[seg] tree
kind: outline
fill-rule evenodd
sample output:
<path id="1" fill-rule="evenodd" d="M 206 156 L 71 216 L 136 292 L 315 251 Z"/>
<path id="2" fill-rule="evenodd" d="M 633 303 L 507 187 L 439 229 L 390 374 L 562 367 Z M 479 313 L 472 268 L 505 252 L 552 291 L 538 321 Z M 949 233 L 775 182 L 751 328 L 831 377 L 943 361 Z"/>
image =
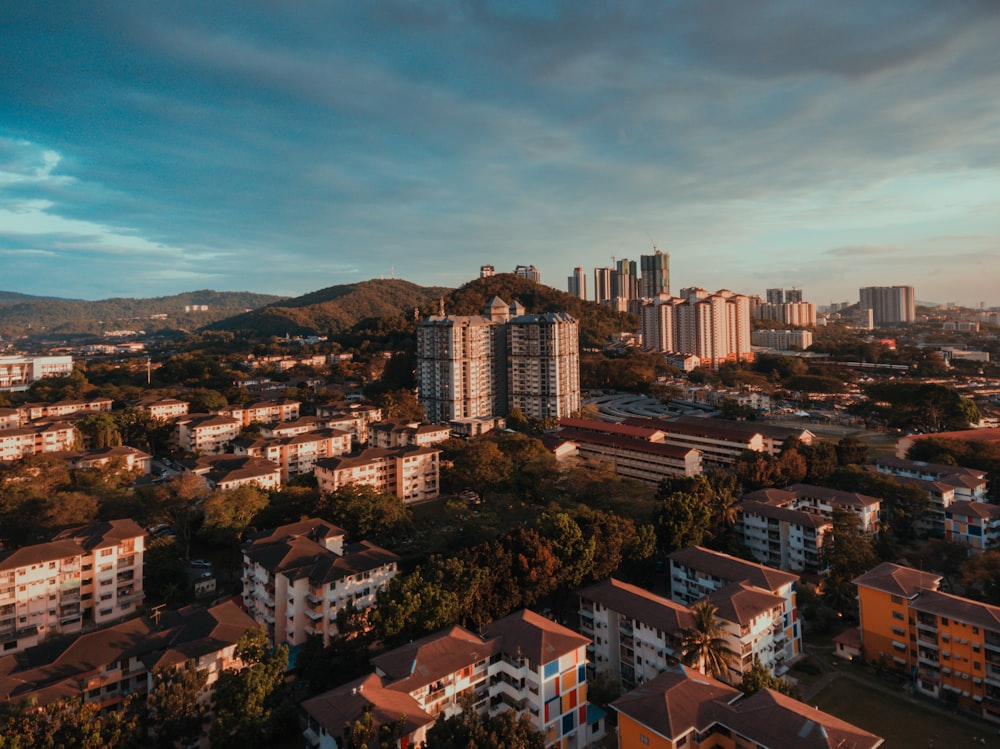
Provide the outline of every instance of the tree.
<path id="1" fill-rule="evenodd" d="M 410 510 L 401 499 L 390 493 L 380 493 L 370 486 L 350 483 L 323 497 L 320 507 L 331 520 L 345 529 L 353 540 L 359 540 L 367 538 L 383 538 L 407 526 L 410 521 Z"/>
<path id="2" fill-rule="evenodd" d="M 399 744 L 399 740 L 404 735 L 406 716 L 402 715 L 394 722 L 380 724 L 376 723 L 371 707 L 367 705 L 361 716 L 352 722 L 346 722 L 344 726 L 343 739 L 343 749 L 395 749 Z"/>
<path id="3" fill-rule="evenodd" d="M 854 464 L 861 465 L 867 462 L 869 458 L 869 449 L 867 445 L 855 436 L 845 436 L 839 440 L 836 446 L 836 454 L 839 465 L 844 466 Z"/>
<path id="4" fill-rule="evenodd" d="M 453 464 L 443 470 L 443 478 L 454 492 L 468 489 L 473 489 L 484 496 L 509 482 L 513 473 L 513 467 L 510 458 L 502 452 L 494 440 L 472 440 L 451 458 Z"/>
<path id="5" fill-rule="evenodd" d="M 535 728 L 526 714 L 518 716 L 515 710 L 505 710 L 495 715 L 481 715 L 469 705 L 452 717 L 446 718 L 443 713 L 427 732 L 425 749 L 545 749 L 545 736 Z"/>
<path id="6" fill-rule="evenodd" d="M 711 511 L 708 505 L 697 496 L 684 492 L 676 492 L 664 498 L 653 520 L 660 549 L 665 552 L 669 553 L 688 546 L 701 544 L 708 530 L 711 520 Z"/>
<path id="7" fill-rule="evenodd" d="M 279 737 L 287 735 L 298 727 L 294 707 L 284 692 L 283 683 L 288 663 L 288 648 L 282 645 L 270 651 L 266 633 L 262 627 L 254 627 L 246 632 L 237 643 L 235 654 L 241 663 L 239 668 L 222 670 L 215 686 L 215 717 L 210 730 L 211 746 L 226 749 L 248 749 L 273 746 Z"/>
<path id="8" fill-rule="evenodd" d="M 103 715 L 98 705 L 77 699 L 53 702 L 41 707 L 29 700 L 0 715 L 0 749 L 137 749 L 143 745 L 141 721 L 136 697 L 128 697 L 118 708 Z"/>
<path id="9" fill-rule="evenodd" d="M 795 686 L 786 680 L 776 676 L 762 664 L 758 656 L 755 656 L 751 667 L 743 673 L 743 678 L 739 688 L 747 697 L 763 689 L 770 689 L 791 697 L 797 697 L 797 690 Z"/>
<path id="10" fill-rule="evenodd" d="M 155 487 L 152 494 L 156 507 L 160 514 L 168 519 L 180 545 L 185 559 L 189 557 L 191 542 L 195 524 L 201 515 L 201 507 L 204 500 L 210 495 L 202 476 L 189 472 L 183 472 L 166 483 Z"/>
<path id="11" fill-rule="evenodd" d="M 962 567 L 960 579 L 967 596 L 995 605 L 1000 605 L 1000 551 L 989 550 L 981 554 L 969 558 Z"/>
<path id="12" fill-rule="evenodd" d="M 566 512 L 553 513 L 542 513 L 535 521 L 536 528 L 543 537 L 547 539 L 559 563 L 559 584 L 566 589 L 574 589 L 580 586 L 584 578 L 593 571 L 596 543 L 593 536 L 585 536 L 580 527 Z"/>
<path id="13" fill-rule="evenodd" d="M 704 599 L 691 606 L 691 610 L 694 617 L 694 625 L 690 628 L 683 630 L 680 648 L 681 660 L 685 665 L 694 666 L 702 673 L 729 682 L 729 666 L 739 657 L 728 645 L 725 628 L 716 617 L 717 607 L 708 600 Z"/>
<path id="14" fill-rule="evenodd" d="M 376 593 L 376 608 L 371 615 L 371 621 L 380 639 L 392 646 L 411 641 L 456 622 L 458 614 L 458 599 L 455 593 L 425 578 L 420 567 L 407 575 L 397 575 Z"/>
<path id="15" fill-rule="evenodd" d="M 830 575 L 850 580 L 862 574 L 875 566 L 878 561 L 870 539 L 860 527 L 857 515 L 850 510 L 835 508 L 833 512 L 832 525 L 833 538 L 830 543 L 830 548 L 826 552 L 826 559 L 830 566 Z"/>
<path id="16" fill-rule="evenodd" d="M 207 716 L 207 706 L 199 700 L 207 685 L 207 672 L 198 669 L 195 661 L 191 660 L 181 666 L 168 665 L 155 667 L 151 673 L 152 685 L 146 700 L 147 714 L 147 725 L 152 735 L 152 745 L 158 749 L 173 749 L 178 741 L 184 746 L 195 743 L 200 736 Z"/>
<path id="17" fill-rule="evenodd" d="M 236 550 L 243 535 L 250 527 L 255 516 L 267 506 L 268 498 L 264 491 L 253 485 L 247 485 L 229 490 L 217 491 L 204 501 L 204 521 L 198 534 L 215 546 Z"/>
<path id="18" fill-rule="evenodd" d="M 76 428 L 83 436 L 85 445 L 90 448 L 100 448 L 120 446 L 124 443 L 116 421 L 112 414 L 104 412 L 97 412 L 88 414 L 75 423 Z"/>

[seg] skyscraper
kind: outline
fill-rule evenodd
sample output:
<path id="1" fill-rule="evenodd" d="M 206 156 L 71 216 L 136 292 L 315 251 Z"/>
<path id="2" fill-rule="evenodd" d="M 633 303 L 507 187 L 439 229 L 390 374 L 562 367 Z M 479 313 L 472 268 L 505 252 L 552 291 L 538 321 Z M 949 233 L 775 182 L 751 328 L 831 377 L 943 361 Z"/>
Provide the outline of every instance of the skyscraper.
<path id="1" fill-rule="evenodd" d="M 626 259 L 622 259 L 617 262 L 615 273 L 613 279 L 613 291 L 612 298 L 628 300 L 635 299 L 639 297 L 639 281 L 636 262 Z"/>
<path id="2" fill-rule="evenodd" d="M 594 268 L 595 286 L 594 285 L 595 296 L 596 303 L 603 303 L 613 298 L 612 280 L 613 272 L 611 268 Z"/>
<path id="3" fill-rule="evenodd" d="M 429 422 L 439 423 L 461 418 L 489 417 L 497 415 L 497 379 L 494 370 L 496 325 L 483 316 L 437 316 L 430 317 L 417 324 L 417 366 L 418 398 Z"/>
<path id="4" fill-rule="evenodd" d="M 784 300 L 783 297 L 785 291 L 781 288 L 770 288 L 766 290 L 766 300 L 768 304 L 782 304 Z"/>
<path id="5" fill-rule="evenodd" d="M 892 325 L 910 323 L 915 320 L 915 299 L 914 286 L 893 286 L 891 287 L 866 287 L 860 289 L 860 306 L 862 310 L 871 310 L 874 326 Z"/>
<path id="6" fill-rule="evenodd" d="M 654 303 L 645 305 L 642 310 L 643 345 L 646 349 L 697 355 L 705 366 L 716 368 L 723 363 L 753 359 L 750 338 L 750 298 L 724 289 L 712 294 L 700 288 L 682 289 L 680 298 L 660 298 Z"/>
<path id="7" fill-rule="evenodd" d="M 586 285 L 586 276 L 583 267 L 575 267 L 572 276 L 568 277 L 568 292 L 577 297 L 584 300 L 587 298 Z"/>
<path id="8" fill-rule="evenodd" d="M 507 363 L 509 408 L 518 409 L 529 419 L 557 419 L 568 416 L 580 410 L 580 377 L 578 331 L 578 322 L 566 313 L 524 314 L 507 322 Z"/>
<path id="9" fill-rule="evenodd" d="M 669 254 L 656 250 L 654 255 L 640 255 L 641 297 L 646 298 L 653 298 L 661 294 L 670 294 L 669 260 Z"/>
<path id="10" fill-rule="evenodd" d="M 802 289 L 796 288 L 785 290 L 785 296 L 784 301 L 787 303 L 801 303 L 803 300 L 803 294 Z"/>

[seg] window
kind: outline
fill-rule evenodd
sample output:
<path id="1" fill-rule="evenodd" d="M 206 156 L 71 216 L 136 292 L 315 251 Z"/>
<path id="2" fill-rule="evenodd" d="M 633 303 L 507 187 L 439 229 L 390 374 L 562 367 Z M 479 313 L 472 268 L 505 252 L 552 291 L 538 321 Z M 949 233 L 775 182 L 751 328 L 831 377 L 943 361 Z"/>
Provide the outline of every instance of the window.
<path id="1" fill-rule="evenodd" d="M 899 620 L 903 620 L 904 618 L 903 614 L 901 612 L 897 611 L 893 610 L 895 611 L 892 611 L 892 617 Z"/>
<path id="2" fill-rule="evenodd" d="M 649 745 L 650 742 L 648 737 L 644 734 L 640 734 L 640 742 L 644 745 Z"/>

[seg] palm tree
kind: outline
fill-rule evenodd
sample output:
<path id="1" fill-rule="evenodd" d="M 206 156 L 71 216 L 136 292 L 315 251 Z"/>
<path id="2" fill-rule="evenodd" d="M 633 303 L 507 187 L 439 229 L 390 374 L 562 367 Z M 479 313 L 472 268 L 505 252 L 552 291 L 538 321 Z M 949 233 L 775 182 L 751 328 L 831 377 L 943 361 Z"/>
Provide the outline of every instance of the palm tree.
<path id="1" fill-rule="evenodd" d="M 727 644 L 725 628 L 716 617 L 717 607 L 705 598 L 691 607 L 694 618 L 694 626 L 684 630 L 680 650 L 682 663 L 689 666 L 695 666 L 703 673 L 711 675 L 727 682 L 729 666 L 738 656 Z"/>

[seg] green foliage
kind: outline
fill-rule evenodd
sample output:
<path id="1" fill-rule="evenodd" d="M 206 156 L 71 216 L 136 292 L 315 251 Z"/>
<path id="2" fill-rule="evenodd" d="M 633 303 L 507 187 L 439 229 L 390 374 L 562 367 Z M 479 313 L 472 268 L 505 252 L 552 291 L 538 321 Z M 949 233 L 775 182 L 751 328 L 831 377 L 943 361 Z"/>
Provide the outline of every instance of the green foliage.
<path id="1" fill-rule="evenodd" d="M 889 533 L 898 541 L 912 540 L 915 536 L 917 523 L 931 511 L 932 505 L 928 492 L 911 484 L 898 482 L 892 475 L 866 471 L 855 465 L 851 465 L 836 471 L 828 477 L 827 486 L 838 489 L 881 498 L 881 529 L 883 533 Z"/>
<path id="2" fill-rule="evenodd" d="M 443 713 L 427 732 L 425 749 L 545 749 L 544 735 L 536 730 L 526 714 L 517 715 L 514 710 L 506 710 L 494 715 L 482 715 L 468 706 L 455 716 L 447 719 Z"/>
<path id="3" fill-rule="evenodd" d="M 739 656 L 730 649 L 727 643 L 725 628 L 716 617 L 717 607 L 706 598 L 692 605 L 691 610 L 694 616 L 694 623 L 692 627 L 683 631 L 680 647 L 681 660 L 684 664 L 698 668 L 701 672 L 727 682 L 729 681 L 729 667 Z"/>
<path id="4" fill-rule="evenodd" d="M 138 698 L 129 698 L 117 709 L 102 715 L 99 706 L 78 700 L 56 701 L 41 707 L 30 702 L 25 702 L 0 715 L 0 749 L 137 749 L 143 745 L 142 726 L 138 708 Z"/>
<path id="5" fill-rule="evenodd" d="M 440 585 L 426 580 L 420 568 L 407 575 L 398 575 L 376 593 L 376 607 L 371 616 L 372 623 L 381 639 L 391 647 L 416 639 L 436 630 L 455 623 L 458 617 L 458 599 L 456 594 Z"/>
<path id="6" fill-rule="evenodd" d="M 1000 551 L 990 550 L 970 558 L 961 566 L 960 581 L 964 588 L 966 596 L 995 605 L 1000 605 Z"/>
<path id="7" fill-rule="evenodd" d="M 807 375 L 795 375 L 786 379 L 782 386 L 789 390 L 810 393 L 837 394 L 847 392 L 843 381 L 836 377 L 806 374 Z"/>
<path id="8" fill-rule="evenodd" d="M 85 447 L 90 448 L 100 448 L 121 446 L 123 442 L 116 420 L 111 413 L 103 412 L 94 412 L 86 415 L 75 423 L 76 429 L 83 435 Z"/>
<path id="9" fill-rule="evenodd" d="M 661 354 L 646 352 L 636 349 L 630 349 L 625 355 L 616 357 L 603 354 L 582 354 L 580 361 L 581 387 L 587 389 L 612 388 L 630 392 L 649 393 L 657 382 L 658 377 L 669 374 L 670 368 Z"/>
<path id="10" fill-rule="evenodd" d="M 890 427 L 911 431 L 934 432 L 965 429 L 981 420 L 981 413 L 972 401 L 961 396 L 954 388 L 937 383 L 925 382 L 894 381 L 876 383 L 865 388 L 865 398 L 852 406 L 851 411 L 867 418 L 874 417 Z"/>
<path id="11" fill-rule="evenodd" d="M 211 746 L 226 749 L 253 749 L 273 746 L 278 739 L 297 729 L 297 720 L 294 707 L 284 690 L 283 683 L 288 663 L 288 651 L 285 645 L 269 650 L 266 633 L 260 626 L 247 631 L 236 645 L 236 656 L 243 662 L 241 667 L 222 671 L 215 686 L 214 695 L 215 717 L 210 730 Z"/>
<path id="12" fill-rule="evenodd" d="M 198 534 L 213 546 L 237 549 L 240 541 L 251 525 L 255 516 L 265 508 L 268 502 L 267 494 L 257 486 L 250 485 L 228 490 L 216 491 L 203 502 L 204 520 Z"/>
<path id="13" fill-rule="evenodd" d="M 763 689 L 770 689 L 797 699 L 798 691 L 792 683 L 775 675 L 761 663 L 759 657 L 755 656 L 751 667 L 744 672 L 742 682 L 739 687 L 745 695 L 749 696 Z"/>
<path id="14" fill-rule="evenodd" d="M 594 567 L 596 543 L 594 536 L 585 536 L 579 525 L 566 512 L 553 513 L 543 513 L 536 519 L 535 526 L 541 536 L 547 539 L 559 563 L 558 584 L 568 589 L 574 589 L 580 586 L 586 576 L 592 573 Z"/>
<path id="15" fill-rule="evenodd" d="M 661 497 L 662 501 L 653 521 L 657 536 L 659 549 L 666 554 L 688 546 L 702 544 L 711 524 L 711 511 L 709 505 L 698 496 L 685 492 L 676 492 Z"/>
<path id="16" fill-rule="evenodd" d="M 352 483 L 344 486 L 324 497 L 319 507 L 321 514 L 346 530 L 353 541 L 359 541 L 363 539 L 384 539 L 403 532 L 410 524 L 411 512 L 401 499 L 390 493 L 380 493 L 371 487 Z"/>
<path id="17" fill-rule="evenodd" d="M 207 714 L 207 706 L 198 701 L 207 684 L 207 671 L 197 669 L 196 661 L 191 660 L 181 666 L 157 666 L 151 671 L 152 685 L 146 700 L 147 724 L 153 735 L 150 744 L 157 749 L 173 749 L 178 741 L 183 747 L 193 743 L 200 737 Z"/>

